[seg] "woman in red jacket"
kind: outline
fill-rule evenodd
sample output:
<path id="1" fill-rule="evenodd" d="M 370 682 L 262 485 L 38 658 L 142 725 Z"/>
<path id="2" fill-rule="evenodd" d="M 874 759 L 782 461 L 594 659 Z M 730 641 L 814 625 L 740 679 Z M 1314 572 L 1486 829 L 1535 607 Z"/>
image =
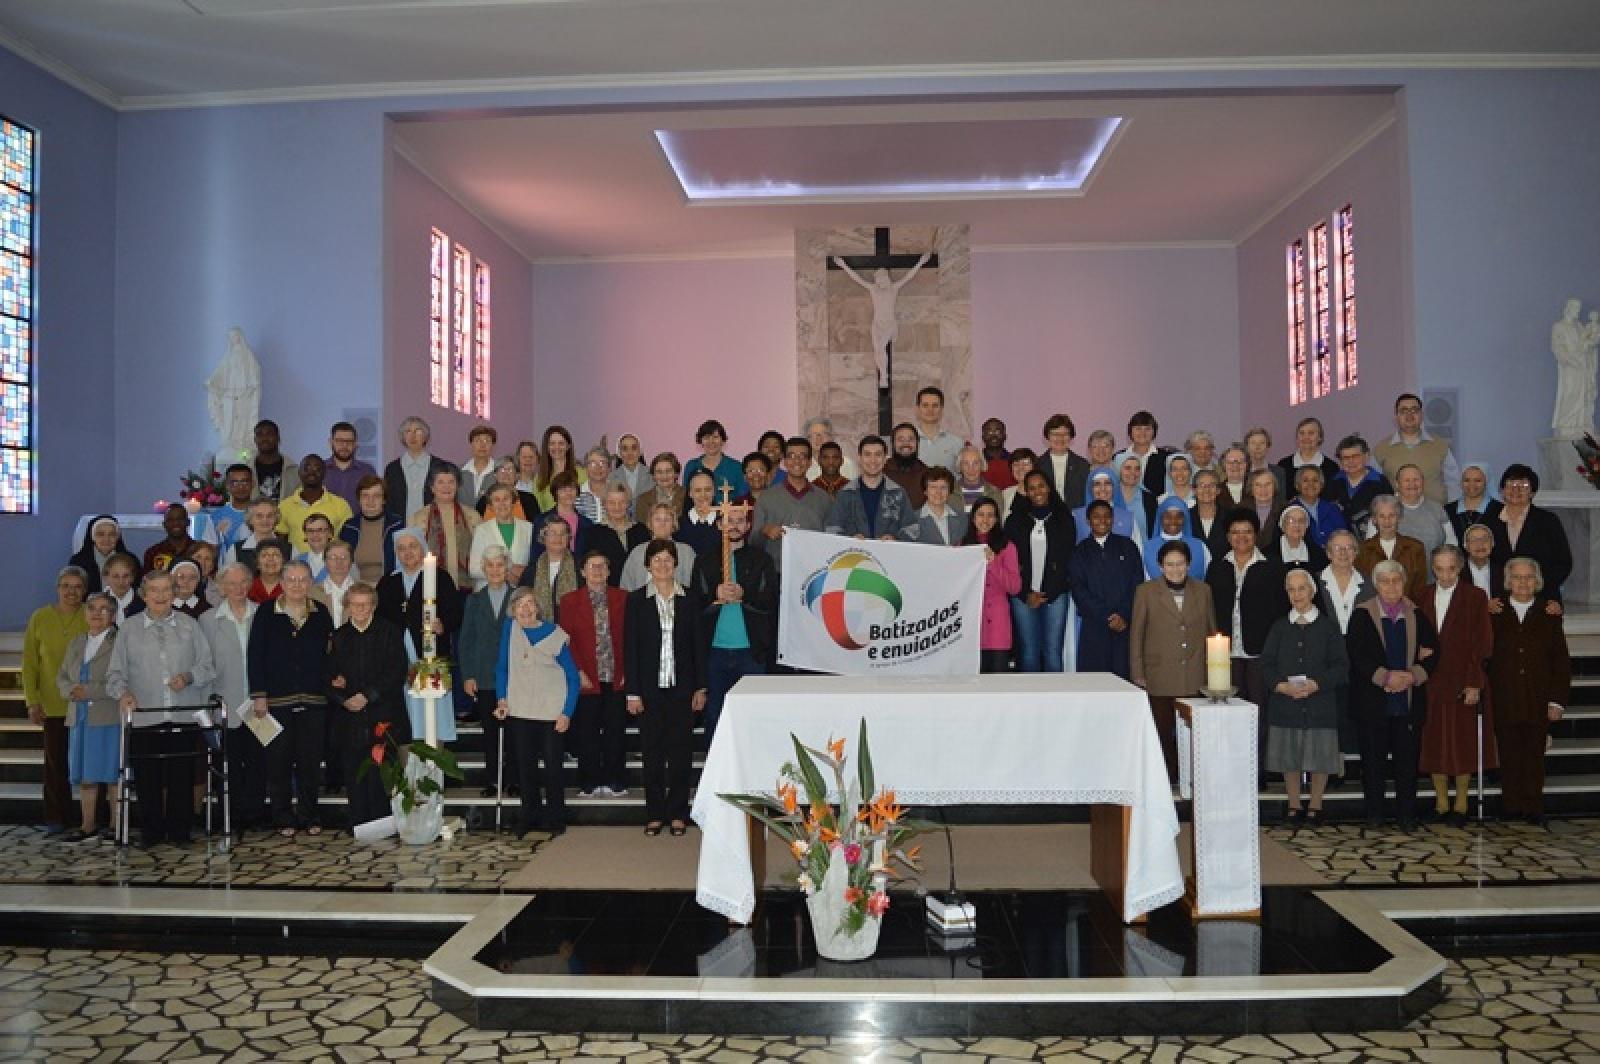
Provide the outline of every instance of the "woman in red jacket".
<path id="1" fill-rule="evenodd" d="M 571 651 L 579 672 L 579 692 L 574 727 L 579 767 L 579 790 L 582 797 L 621 797 L 626 795 L 625 736 L 627 717 L 624 691 L 624 627 L 627 593 L 609 584 L 610 562 L 601 551 L 591 551 L 582 561 L 583 584 L 560 598 L 558 624 L 568 635 Z"/>

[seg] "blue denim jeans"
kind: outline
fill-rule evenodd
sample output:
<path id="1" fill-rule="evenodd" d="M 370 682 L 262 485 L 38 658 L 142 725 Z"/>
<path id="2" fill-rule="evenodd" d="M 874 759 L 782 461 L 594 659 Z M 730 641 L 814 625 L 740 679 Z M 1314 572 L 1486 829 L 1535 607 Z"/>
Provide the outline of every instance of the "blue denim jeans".
<path id="1" fill-rule="evenodd" d="M 763 674 L 767 671 L 763 663 L 754 657 L 749 649 L 734 649 L 713 647 L 709 649 L 707 664 L 707 702 L 703 716 L 703 725 L 706 747 L 708 751 L 728 691 L 744 675 Z"/>
<path id="2" fill-rule="evenodd" d="M 1017 647 L 1018 672 L 1062 672 L 1064 668 L 1062 653 L 1068 609 L 1068 596 L 1063 593 L 1035 608 L 1028 607 L 1024 597 L 1012 597 L 1010 601 L 1014 636 Z"/>

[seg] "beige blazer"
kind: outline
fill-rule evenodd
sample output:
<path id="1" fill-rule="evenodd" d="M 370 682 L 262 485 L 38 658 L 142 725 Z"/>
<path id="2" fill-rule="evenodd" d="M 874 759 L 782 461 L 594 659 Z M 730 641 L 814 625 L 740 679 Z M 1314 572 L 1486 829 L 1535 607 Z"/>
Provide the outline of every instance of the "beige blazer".
<path id="1" fill-rule="evenodd" d="M 1131 679 L 1151 695 L 1162 697 L 1180 697 L 1195 694 L 1206 684 L 1205 640 L 1215 623 L 1212 591 L 1207 583 L 1190 578 L 1186 582 L 1182 612 L 1161 580 L 1146 581 L 1136 589 L 1130 626 L 1130 653 Z"/>

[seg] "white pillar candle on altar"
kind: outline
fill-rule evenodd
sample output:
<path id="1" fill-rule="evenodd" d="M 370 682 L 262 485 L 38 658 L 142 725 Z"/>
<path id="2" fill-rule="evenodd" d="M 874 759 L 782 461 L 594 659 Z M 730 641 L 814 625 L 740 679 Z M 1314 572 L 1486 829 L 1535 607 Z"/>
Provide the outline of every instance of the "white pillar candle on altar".
<path id="1" fill-rule="evenodd" d="M 423 563 L 422 581 L 423 585 L 423 598 L 425 602 L 437 600 L 437 557 L 430 552 L 425 555 Z"/>
<path id="2" fill-rule="evenodd" d="M 1226 690 L 1231 684 L 1231 662 L 1230 637 L 1222 632 L 1206 637 L 1207 687 L 1215 691 Z"/>
<path id="3" fill-rule="evenodd" d="M 439 747 L 437 714 L 439 711 L 440 699 L 434 698 L 423 701 L 424 713 L 424 741 L 430 746 L 436 749 Z"/>

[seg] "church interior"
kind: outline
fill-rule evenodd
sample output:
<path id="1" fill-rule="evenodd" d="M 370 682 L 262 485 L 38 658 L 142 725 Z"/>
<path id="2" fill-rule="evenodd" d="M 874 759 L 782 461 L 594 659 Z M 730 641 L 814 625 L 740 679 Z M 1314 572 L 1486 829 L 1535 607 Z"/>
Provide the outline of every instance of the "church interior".
<path id="1" fill-rule="evenodd" d="M 1600 9 L 1590 0 L 1350 0 L 1340 4 L 1159 0 L 812 0 L 0 0 L 0 931 L 0 1060 L 481 1060 L 772 1061 L 1600 1060 L 1600 497 L 1569 432 L 1593 429 L 1600 278 Z M 1257 908 L 1238 919 L 1201 919 L 1174 899 L 1133 917 L 1101 873 L 1102 844 L 1115 833 L 1087 805 L 907 802 L 929 819 L 919 875 L 898 885 L 873 960 L 833 961 L 815 951 L 786 847 L 734 834 L 759 907 L 745 922 L 704 904 L 701 804 L 686 838 L 646 838 L 639 729 L 628 730 L 629 799 L 594 797 L 567 765 L 570 831 L 517 834 L 495 794 L 490 733 L 464 722 L 436 842 L 351 839 L 337 793 L 320 800 L 339 830 L 294 837 L 206 829 L 190 847 L 65 846 L 42 828 L 45 739 L 23 692 L 24 632 L 97 514 L 114 514 L 142 553 L 188 474 L 229 450 L 206 387 L 236 328 L 259 366 L 259 408 L 293 457 L 328 451 L 329 425 L 350 423 L 372 467 L 400 458 L 407 418 L 426 419 L 434 453 L 464 462 L 475 426 L 493 427 L 500 456 L 562 424 L 578 459 L 631 433 L 649 455 L 697 456 L 701 421 L 719 419 L 735 459 L 824 415 L 852 458 L 861 439 L 915 418 L 921 389 L 942 387 L 945 429 L 976 445 L 989 418 L 1041 454 L 1053 414 L 1124 441 L 1134 411 L 1153 414 L 1164 446 L 1208 430 L 1222 449 L 1259 427 L 1287 454 L 1304 419 L 1378 443 L 1395 434 L 1395 396 L 1416 394 L 1424 432 L 1491 475 L 1523 462 L 1545 479 L 1537 504 L 1559 515 L 1574 556 L 1563 605 L 1572 694 L 1544 756 L 1545 821 L 1505 820 L 1495 775 L 1464 816 L 1399 831 L 1363 823 L 1358 759 L 1329 785 L 1327 823 L 1283 821 L 1283 791 L 1246 783 Z M 959 872 L 977 934 L 932 933 L 921 910 Z M 1591 361 L 1573 402 L 1551 336 L 1570 299 Z M 1202 848 L 1191 792 L 1177 799 L 1183 867 L 1192 881 Z M 884 325 L 870 270 L 896 282 Z M 970 755 L 951 734 L 930 761 Z"/>

